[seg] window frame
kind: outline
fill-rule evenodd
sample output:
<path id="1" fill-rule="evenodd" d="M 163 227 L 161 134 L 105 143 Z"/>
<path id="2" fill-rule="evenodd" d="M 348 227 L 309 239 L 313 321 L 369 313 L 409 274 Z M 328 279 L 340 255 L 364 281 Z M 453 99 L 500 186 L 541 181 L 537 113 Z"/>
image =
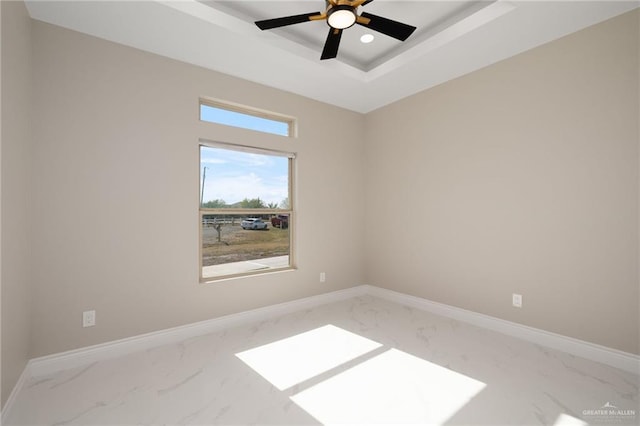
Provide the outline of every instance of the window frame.
<path id="1" fill-rule="evenodd" d="M 294 240 L 295 230 L 295 221 L 294 176 L 296 153 L 223 142 L 213 141 L 200 138 L 198 146 L 199 170 L 202 164 L 202 148 L 206 147 L 281 157 L 286 157 L 288 161 L 288 196 L 289 204 L 288 209 L 250 208 L 202 208 L 200 190 L 198 194 L 198 244 L 199 282 L 202 284 L 243 277 L 260 275 L 296 269 Z M 246 217 L 250 216 L 288 214 L 289 218 L 288 224 L 289 240 L 289 261 L 287 266 L 208 277 L 203 276 L 203 226 L 204 216 L 213 214 L 224 215 L 238 214 Z M 201 191 L 203 184 L 199 175 L 199 188 Z"/>
<path id="2" fill-rule="evenodd" d="M 205 123 L 216 124 L 235 128 L 239 128 L 284 137 L 293 138 L 297 138 L 297 122 L 296 118 L 288 115 L 276 113 L 260 109 L 222 100 L 213 98 L 199 97 L 199 107 L 198 116 L 200 121 Z M 213 122 L 202 119 L 201 109 L 202 105 L 210 107 L 229 111 L 259 118 L 287 124 L 288 128 L 288 135 L 282 135 L 275 133 L 257 130 L 240 126 L 235 126 L 228 124 Z"/>

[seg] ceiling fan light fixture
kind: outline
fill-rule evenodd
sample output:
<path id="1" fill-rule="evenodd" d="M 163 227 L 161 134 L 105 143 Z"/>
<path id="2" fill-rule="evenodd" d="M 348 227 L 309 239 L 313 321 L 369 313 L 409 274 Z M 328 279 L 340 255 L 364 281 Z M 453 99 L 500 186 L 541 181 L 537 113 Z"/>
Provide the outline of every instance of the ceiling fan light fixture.
<path id="1" fill-rule="evenodd" d="M 350 27 L 354 25 L 356 21 L 357 17 L 354 9 L 352 6 L 344 5 L 339 5 L 331 8 L 327 13 L 327 21 L 330 26 L 335 29 L 345 29 Z"/>

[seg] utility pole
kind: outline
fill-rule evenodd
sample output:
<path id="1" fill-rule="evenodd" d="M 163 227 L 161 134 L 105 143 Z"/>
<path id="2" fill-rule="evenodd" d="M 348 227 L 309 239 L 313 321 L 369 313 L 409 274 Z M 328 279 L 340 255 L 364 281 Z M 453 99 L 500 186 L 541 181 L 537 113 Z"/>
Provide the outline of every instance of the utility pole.
<path id="1" fill-rule="evenodd" d="M 201 193 L 200 205 L 202 208 L 203 202 L 204 192 L 206 176 L 207 167 L 205 166 L 204 168 L 203 175 Z"/>

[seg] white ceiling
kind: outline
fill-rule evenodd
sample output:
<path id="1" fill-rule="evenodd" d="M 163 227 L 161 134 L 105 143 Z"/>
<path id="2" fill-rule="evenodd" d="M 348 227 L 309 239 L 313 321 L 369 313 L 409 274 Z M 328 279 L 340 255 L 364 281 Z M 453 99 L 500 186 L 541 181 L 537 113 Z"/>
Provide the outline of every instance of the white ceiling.
<path id="1" fill-rule="evenodd" d="M 358 12 L 364 11 L 415 26 L 417 30 L 404 43 L 358 25 L 352 27 L 345 31 L 340 44 L 338 60 L 366 72 L 396 56 L 406 50 L 416 46 L 443 29 L 467 17 L 492 4 L 496 0 L 468 0 L 419 2 L 415 1 L 400 1 L 378 0 L 359 8 Z M 249 23 L 258 20 L 314 12 L 324 11 L 324 0 L 314 1 L 305 0 L 299 1 L 235 1 L 201 0 L 204 4 L 237 17 Z M 315 53 L 315 58 L 319 59 L 329 28 L 326 21 L 316 21 L 270 30 L 282 37 L 306 47 Z M 359 41 L 361 36 L 368 33 L 376 35 L 374 42 L 364 45 Z"/>
<path id="2" fill-rule="evenodd" d="M 319 59 L 328 30 L 325 22 L 308 22 L 281 29 L 260 31 L 252 21 L 324 10 L 324 0 L 275 1 L 159 0 L 133 1 L 99 1 L 81 0 L 60 2 L 52 0 L 26 0 L 32 18 L 175 59 L 285 90 L 327 103 L 364 113 L 628 11 L 639 6 L 638 0 L 616 1 L 463 0 L 413 1 L 378 0 L 358 9 L 419 27 L 404 43 L 357 25 L 344 31 L 337 59 L 323 61 Z M 368 32 L 376 36 L 371 44 L 360 44 L 359 37 Z"/>

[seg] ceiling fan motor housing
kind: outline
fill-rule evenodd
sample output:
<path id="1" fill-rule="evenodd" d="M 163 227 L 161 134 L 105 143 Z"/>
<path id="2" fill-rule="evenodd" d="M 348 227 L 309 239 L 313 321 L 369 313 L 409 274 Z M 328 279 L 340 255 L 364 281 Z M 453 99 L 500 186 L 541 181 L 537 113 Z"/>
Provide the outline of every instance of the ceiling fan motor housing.
<path id="1" fill-rule="evenodd" d="M 348 4 L 340 4 L 336 5 L 330 4 L 327 10 L 327 24 L 334 29 L 345 29 L 354 25 L 357 19 L 356 8 Z"/>

